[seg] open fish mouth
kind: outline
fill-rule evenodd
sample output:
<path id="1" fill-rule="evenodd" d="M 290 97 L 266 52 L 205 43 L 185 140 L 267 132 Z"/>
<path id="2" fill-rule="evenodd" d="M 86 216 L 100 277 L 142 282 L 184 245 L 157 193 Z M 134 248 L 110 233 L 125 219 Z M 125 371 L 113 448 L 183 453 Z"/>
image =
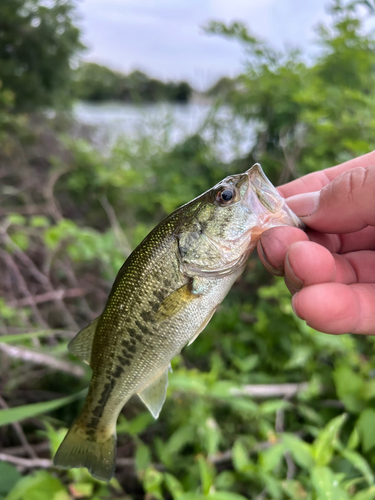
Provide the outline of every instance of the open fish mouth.
<path id="1" fill-rule="evenodd" d="M 262 168 L 259 164 L 254 164 L 246 173 L 249 178 L 249 187 L 246 199 L 246 202 L 251 210 L 258 215 L 260 220 L 266 225 L 272 218 L 272 226 L 278 225 L 282 226 L 286 225 L 304 229 L 307 227 L 288 206 L 285 200 L 265 175 Z"/>

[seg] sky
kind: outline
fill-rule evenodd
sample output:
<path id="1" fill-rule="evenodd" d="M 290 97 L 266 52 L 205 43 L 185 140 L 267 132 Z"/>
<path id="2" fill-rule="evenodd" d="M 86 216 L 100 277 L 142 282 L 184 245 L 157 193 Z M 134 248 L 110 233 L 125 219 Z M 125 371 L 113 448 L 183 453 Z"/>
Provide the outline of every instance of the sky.
<path id="1" fill-rule="evenodd" d="M 311 51 L 315 37 L 314 28 L 318 22 L 328 20 L 325 8 L 328 0 L 78 0 L 78 11 L 81 19 L 79 23 L 83 30 L 83 42 L 88 48 L 84 55 L 84 59 L 100 63 L 125 73 L 139 69 L 154 77 L 164 80 L 187 80 L 199 90 L 204 90 L 222 76 L 234 76 L 240 72 L 243 65 L 244 58 L 242 50 L 236 42 L 225 40 L 217 36 L 210 36 L 204 33 L 202 28 L 211 20 L 218 20 L 228 23 L 236 20 L 244 22 L 253 34 L 267 41 L 276 49 L 288 48 L 299 48 L 304 51 Z"/>

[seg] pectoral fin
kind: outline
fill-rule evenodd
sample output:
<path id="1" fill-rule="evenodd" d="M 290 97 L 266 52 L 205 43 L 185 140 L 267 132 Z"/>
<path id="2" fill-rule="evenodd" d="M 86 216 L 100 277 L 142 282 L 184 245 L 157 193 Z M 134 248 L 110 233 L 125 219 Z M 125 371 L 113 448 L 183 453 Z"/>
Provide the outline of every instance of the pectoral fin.
<path id="1" fill-rule="evenodd" d="M 86 327 L 80 331 L 68 345 L 68 348 L 70 352 L 81 359 L 88 364 L 90 364 L 91 355 L 93 340 L 96 329 L 100 316 L 91 323 Z"/>
<path id="2" fill-rule="evenodd" d="M 166 393 L 168 385 L 168 371 L 171 370 L 170 366 L 159 376 L 155 379 L 146 387 L 142 391 L 137 394 L 143 402 L 147 407 L 155 419 L 159 416 L 162 407 L 166 398 Z"/>
<path id="3" fill-rule="evenodd" d="M 193 280 L 190 282 L 184 285 L 167 296 L 161 304 L 155 316 L 156 321 L 163 321 L 177 314 L 178 313 L 193 300 L 194 300 L 199 296 L 193 292 L 192 285 Z"/>

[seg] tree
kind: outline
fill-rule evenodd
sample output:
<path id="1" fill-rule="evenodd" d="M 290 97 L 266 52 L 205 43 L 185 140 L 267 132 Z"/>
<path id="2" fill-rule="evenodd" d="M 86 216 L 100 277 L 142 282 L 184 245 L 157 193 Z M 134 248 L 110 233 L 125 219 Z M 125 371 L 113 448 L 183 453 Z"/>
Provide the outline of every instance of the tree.
<path id="1" fill-rule="evenodd" d="M 71 63 L 73 56 L 84 47 L 80 41 L 80 30 L 75 24 L 76 19 L 75 10 L 71 0 L 55 0 L 48 2 L 41 0 L 1 0 L 0 5 L 0 78 L 4 90 L 11 90 L 14 95 L 14 100 L 16 109 L 29 111 L 44 107 L 60 104 L 64 104 L 69 96 L 71 73 Z"/>
<path id="2" fill-rule="evenodd" d="M 124 85 L 124 77 L 125 76 L 106 67 L 93 62 L 83 62 L 77 69 L 74 76 L 75 83 L 74 86 L 74 96 L 80 99 L 90 101 L 98 101 L 118 99 L 122 92 Z"/>
<path id="3" fill-rule="evenodd" d="M 373 35 L 365 32 L 363 11 L 375 13 L 369 1 L 356 0 L 347 3 L 335 0 L 329 8 L 332 20 L 329 26 L 319 25 L 317 30 L 321 54 L 312 65 L 306 65 L 297 51 L 283 53 L 272 50 L 268 45 L 250 34 L 242 23 L 234 23 L 229 26 L 216 22 L 210 24 L 207 31 L 239 41 L 244 48 L 247 56 L 246 70 L 239 78 L 239 85 L 230 94 L 229 99 L 235 111 L 247 120 L 253 121 L 256 131 L 256 137 L 247 159 L 249 164 L 260 160 L 274 182 L 285 182 L 291 177 L 296 177 L 304 173 L 327 167 L 367 152 L 375 134 L 375 124 L 373 118 L 375 111 L 375 41 Z"/>

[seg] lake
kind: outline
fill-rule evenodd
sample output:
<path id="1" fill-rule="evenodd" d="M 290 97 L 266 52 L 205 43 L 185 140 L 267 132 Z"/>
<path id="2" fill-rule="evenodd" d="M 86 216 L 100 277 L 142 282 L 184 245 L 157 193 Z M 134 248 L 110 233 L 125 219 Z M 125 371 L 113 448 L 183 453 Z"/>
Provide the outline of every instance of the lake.
<path id="1" fill-rule="evenodd" d="M 83 102 L 78 102 L 74 108 L 74 115 L 79 124 L 88 125 L 94 128 L 93 137 L 95 144 L 102 150 L 109 150 L 116 140 L 124 136 L 135 138 L 147 135 L 151 136 L 167 149 L 192 134 L 199 133 L 214 146 L 218 159 L 228 161 L 242 156 L 248 152 L 254 141 L 254 126 L 246 122 L 233 114 L 228 106 L 215 107 L 211 104 L 205 103 L 190 103 L 185 105 L 165 103 L 138 105 L 118 103 L 95 104 Z"/>

